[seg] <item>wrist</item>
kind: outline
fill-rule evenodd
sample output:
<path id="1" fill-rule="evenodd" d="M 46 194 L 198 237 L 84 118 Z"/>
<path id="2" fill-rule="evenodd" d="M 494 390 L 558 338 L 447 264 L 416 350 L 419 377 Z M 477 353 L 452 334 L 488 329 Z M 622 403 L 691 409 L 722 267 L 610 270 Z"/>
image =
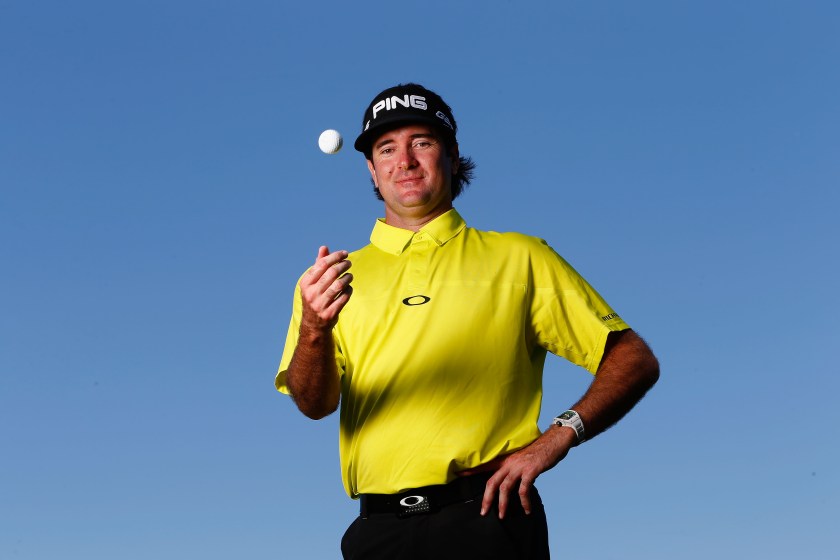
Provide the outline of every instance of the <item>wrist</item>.
<path id="1" fill-rule="evenodd" d="M 569 429 L 567 430 L 574 434 L 574 445 L 578 445 L 586 440 L 584 426 L 582 420 L 576 411 L 572 410 L 567 410 L 554 418 L 552 423 L 556 426 Z"/>
<path id="2" fill-rule="evenodd" d="M 305 320 L 301 322 L 299 330 L 299 341 L 309 345 L 316 346 L 326 344 L 332 344 L 332 327 L 325 325 L 319 325 Z"/>
<path id="3" fill-rule="evenodd" d="M 567 426 L 552 424 L 546 432 L 547 434 L 551 434 L 552 439 L 559 445 L 568 450 L 578 445 L 578 441 L 576 433 L 573 429 Z"/>

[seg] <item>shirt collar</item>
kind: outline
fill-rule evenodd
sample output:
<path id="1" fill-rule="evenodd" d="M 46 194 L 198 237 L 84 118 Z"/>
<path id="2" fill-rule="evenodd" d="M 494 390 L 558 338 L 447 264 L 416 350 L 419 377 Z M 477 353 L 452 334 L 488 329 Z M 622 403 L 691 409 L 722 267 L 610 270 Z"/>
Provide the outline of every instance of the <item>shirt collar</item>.
<path id="1" fill-rule="evenodd" d="M 404 229 L 388 225 L 382 218 L 377 220 L 370 237 L 371 243 L 383 251 L 399 256 L 411 242 L 415 236 L 423 232 L 440 247 L 458 234 L 466 227 L 466 223 L 457 211 L 453 208 L 424 225 L 417 233 Z"/>

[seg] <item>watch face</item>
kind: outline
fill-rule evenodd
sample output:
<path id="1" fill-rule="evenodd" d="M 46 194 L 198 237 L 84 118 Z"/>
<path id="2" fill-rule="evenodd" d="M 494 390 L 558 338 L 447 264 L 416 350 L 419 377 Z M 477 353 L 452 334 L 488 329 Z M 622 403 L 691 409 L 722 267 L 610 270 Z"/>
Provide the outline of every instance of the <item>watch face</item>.
<path id="1" fill-rule="evenodd" d="M 565 420 L 569 420 L 574 417 L 574 413 L 570 411 L 565 412 L 559 416 L 559 418 Z"/>

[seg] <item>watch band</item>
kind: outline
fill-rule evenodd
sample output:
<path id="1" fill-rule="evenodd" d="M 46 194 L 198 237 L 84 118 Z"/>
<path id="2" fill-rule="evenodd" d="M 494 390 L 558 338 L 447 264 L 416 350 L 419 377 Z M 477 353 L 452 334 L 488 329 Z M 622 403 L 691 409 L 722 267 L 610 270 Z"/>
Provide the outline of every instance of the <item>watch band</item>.
<path id="1" fill-rule="evenodd" d="M 572 428 L 576 433 L 579 444 L 585 441 L 585 433 L 583 423 L 577 412 L 573 410 L 567 410 L 553 419 L 553 424 L 560 426 L 564 426 Z"/>

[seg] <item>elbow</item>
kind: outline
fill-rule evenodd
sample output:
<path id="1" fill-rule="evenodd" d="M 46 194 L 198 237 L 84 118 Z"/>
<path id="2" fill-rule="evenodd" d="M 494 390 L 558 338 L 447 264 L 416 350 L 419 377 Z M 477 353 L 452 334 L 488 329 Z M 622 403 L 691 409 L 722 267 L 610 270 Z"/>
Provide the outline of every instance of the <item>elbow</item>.
<path id="1" fill-rule="evenodd" d="M 326 400 L 322 399 L 315 399 L 311 400 L 303 398 L 296 398 L 293 392 L 292 396 L 294 401 L 301 413 L 313 420 L 320 420 L 330 415 L 337 410 L 339 402 L 339 398 Z"/>
<path id="2" fill-rule="evenodd" d="M 636 378 L 639 385 L 645 391 L 649 390 L 658 382 L 660 375 L 660 365 L 658 360 L 650 347 L 639 335 L 632 331 L 625 331 L 629 333 L 625 339 L 632 350 L 627 354 L 632 357 L 635 364 Z"/>
<path id="3" fill-rule="evenodd" d="M 655 356 L 651 353 L 649 353 L 639 370 L 642 374 L 641 376 L 646 386 L 645 390 L 648 390 L 654 386 L 658 381 L 660 377 L 660 367 L 659 362 Z"/>
<path id="4" fill-rule="evenodd" d="M 313 420 L 320 420 L 332 414 L 337 408 L 337 406 L 332 408 L 328 407 L 304 407 L 298 406 L 299 410 L 307 417 Z"/>

